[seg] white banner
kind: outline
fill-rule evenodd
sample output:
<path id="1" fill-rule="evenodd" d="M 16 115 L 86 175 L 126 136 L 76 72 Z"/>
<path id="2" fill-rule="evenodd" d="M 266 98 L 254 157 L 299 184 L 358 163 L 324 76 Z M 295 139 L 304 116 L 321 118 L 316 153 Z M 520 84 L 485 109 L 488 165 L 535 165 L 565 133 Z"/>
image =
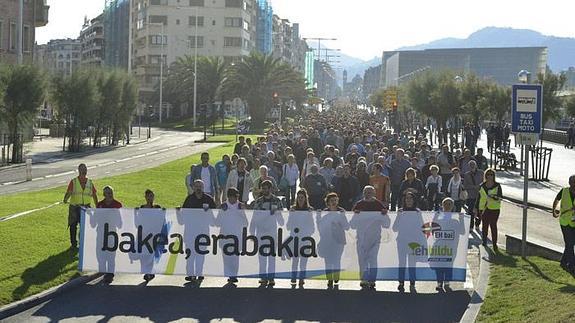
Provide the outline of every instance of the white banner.
<path id="1" fill-rule="evenodd" d="M 436 280 L 438 275 L 449 281 L 465 281 L 468 240 L 469 216 L 458 213 L 426 212 L 390 212 L 386 215 L 376 212 L 347 213 L 341 212 L 271 211 L 180 209 L 88 209 L 82 216 L 79 270 L 118 273 L 146 273 L 176 275 L 240 277 L 342 279 L 355 280 Z"/>

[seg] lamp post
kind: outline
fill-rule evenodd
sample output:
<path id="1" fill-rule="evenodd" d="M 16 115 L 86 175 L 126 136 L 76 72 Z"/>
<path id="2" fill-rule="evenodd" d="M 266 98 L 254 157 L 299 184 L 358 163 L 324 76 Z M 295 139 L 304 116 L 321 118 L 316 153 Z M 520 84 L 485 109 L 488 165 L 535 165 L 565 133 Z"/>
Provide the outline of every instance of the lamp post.
<path id="1" fill-rule="evenodd" d="M 527 227 L 528 203 L 528 185 L 529 163 L 529 157 L 530 145 L 522 145 L 522 150 L 526 151 L 523 158 L 523 151 L 522 152 L 522 158 L 525 164 L 523 170 L 522 168 L 524 179 L 523 209 L 522 230 L 522 238 L 521 253 L 523 258 L 527 257 L 526 256 L 526 249 Z M 531 80 L 531 73 L 525 70 L 521 70 L 518 74 L 518 78 L 519 82 L 525 84 L 529 84 Z"/>

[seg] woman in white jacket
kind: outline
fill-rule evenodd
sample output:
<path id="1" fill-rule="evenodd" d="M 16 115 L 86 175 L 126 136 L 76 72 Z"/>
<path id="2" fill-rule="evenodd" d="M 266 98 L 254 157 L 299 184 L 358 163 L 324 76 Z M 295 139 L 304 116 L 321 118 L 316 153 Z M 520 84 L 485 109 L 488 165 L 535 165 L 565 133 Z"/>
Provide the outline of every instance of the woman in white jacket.
<path id="1" fill-rule="evenodd" d="M 244 158 L 240 158 L 237 163 L 237 167 L 229 173 L 226 185 L 226 193 L 230 187 L 236 188 L 239 192 L 239 200 L 244 203 L 247 203 L 249 199 L 249 194 L 253 187 L 253 182 L 249 172 L 246 171 L 247 162 Z"/>

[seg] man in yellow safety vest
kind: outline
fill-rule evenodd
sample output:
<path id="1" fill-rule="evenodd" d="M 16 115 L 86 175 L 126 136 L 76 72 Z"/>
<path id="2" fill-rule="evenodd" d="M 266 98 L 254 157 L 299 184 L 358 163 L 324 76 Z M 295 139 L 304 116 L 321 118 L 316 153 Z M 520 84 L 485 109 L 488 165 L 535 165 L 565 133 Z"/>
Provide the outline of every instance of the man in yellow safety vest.
<path id="1" fill-rule="evenodd" d="M 91 207 L 91 201 L 95 207 L 97 204 L 97 196 L 96 189 L 91 180 L 86 177 L 87 173 L 87 166 L 83 163 L 78 166 L 78 176 L 70 181 L 63 200 L 64 204 L 70 202 L 68 217 L 68 224 L 69 228 L 71 249 L 77 249 L 77 228 L 80 221 L 80 216 L 82 208 L 87 208 Z"/>
<path id="2" fill-rule="evenodd" d="M 575 174 L 569 177 L 569 187 L 563 188 L 556 197 L 553 203 L 553 215 L 555 218 L 560 217 L 560 224 L 564 240 L 565 247 L 563 255 L 560 263 L 561 267 L 575 277 L 575 253 L 574 251 L 575 245 Z M 560 210 L 555 209 L 560 202 Z"/>

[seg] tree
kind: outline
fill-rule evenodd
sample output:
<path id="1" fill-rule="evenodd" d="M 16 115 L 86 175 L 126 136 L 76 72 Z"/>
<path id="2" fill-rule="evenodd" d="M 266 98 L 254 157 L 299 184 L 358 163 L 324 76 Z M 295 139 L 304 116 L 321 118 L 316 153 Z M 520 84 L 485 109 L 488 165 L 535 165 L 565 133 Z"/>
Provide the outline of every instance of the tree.
<path id="1" fill-rule="evenodd" d="M 107 135 L 108 143 L 116 144 L 113 137 L 110 134 L 113 124 L 118 122 L 116 114 L 120 108 L 123 88 L 122 86 L 123 80 L 118 72 L 110 71 L 112 72 L 101 72 L 97 77 L 97 81 L 99 96 L 99 100 L 97 107 L 96 117 L 94 121 L 94 129 L 93 146 L 96 147 L 101 144 L 101 138 L 103 135 Z"/>
<path id="2" fill-rule="evenodd" d="M 478 102 L 478 105 L 484 110 L 488 112 L 493 120 L 501 121 L 505 120 L 506 115 L 510 113 L 511 107 L 510 108 L 511 100 L 511 89 L 508 87 L 501 86 L 495 83 L 487 83 L 484 95 Z"/>
<path id="3" fill-rule="evenodd" d="M 467 74 L 460 86 L 460 96 L 464 109 L 464 113 L 471 116 L 473 123 L 476 124 L 487 114 L 482 104 L 488 88 L 488 84 L 480 79 L 474 74 Z"/>
<path id="4" fill-rule="evenodd" d="M 435 120 L 437 124 L 439 133 L 445 134 L 439 137 L 439 143 L 446 142 L 447 135 L 445 131 L 447 121 L 460 113 L 461 102 L 458 88 L 455 82 L 455 75 L 449 71 L 442 71 L 438 72 L 428 71 L 423 73 L 408 83 L 406 90 L 408 101 L 416 112 L 423 114 Z"/>
<path id="5" fill-rule="evenodd" d="M 574 118 L 575 118 L 575 94 L 564 100 L 565 106 L 565 111 L 567 115 L 567 117 Z"/>
<path id="6" fill-rule="evenodd" d="M 384 108 L 385 98 L 385 89 L 378 89 L 377 91 L 372 94 L 369 98 L 370 105 L 378 109 L 378 110 L 382 110 Z"/>
<path id="7" fill-rule="evenodd" d="M 85 135 L 84 131 L 92 124 L 98 110 L 99 98 L 99 93 L 95 78 L 93 73 L 85 71 L 78 71 L 69 76 L 56 76 L 53 81 L 52 93 L 52 97 L 58 111 L 63 117 L 66 122 L 66 132 L 64 142 L 66 139 L 66 134 L 69 138 L 68 146 L 70 151 L 76 152 L 80 150 L 81 143 Z"/>
<path id="8" fill-rule="evenodd" d="M 292 67 L 271 55 L 264 55 L 254 52 L 249 56 L 245 57 L 243 61 L 237 63 L 229 69 L 229 80 L 227 84 L 227 88 L 231 93 L 235 93 L 248 103 L 249 113 L 252 119 L 253 126 L 257 128 L 262 128 L 267 114 L 272 103 L 274 93 L 278 93 L 279 97 L 286 99 L 295 96 L 306 95 L 305 85 L 305 81 L 300 73 L 296 72 Z"/>
<path id="9" fill-rule="evenodd" d="M 560 97 L 558 97 L 558 92 L 562 90 L 567 80 L 565 72 L 558 75 L 550 72 L 544 74 L 538 73 L 538 83 L 543 85 L 543 111 L 542 122 L 544 126 L 549 120 L 558 120 L 561 116 L 561 110 L 562 102 Z"/>
<path id="10" fill-rule="evenodd" d="M 120 133 L 124 132 L 127 135 L 129 135 L 129 127 L 132 116 L 137 107 L 138 99 L 138 88 L 136 80 L 131 76 L 125 73 L 122 78 L 122 91 L 121 102 L 113 123 L 114 143 L 118 143 Z"/>
<path id="11" fill-rule="evenodd" d="M 22 161 L 21 149 L 22 143 L 18 137 L 18 133 L 23 125 L 31 122 L 44 99 L 45 95 L 45 82 L 44 75 L 35 66 L 27 65 L 13 65 L 7 67 L 0 75 L 0 84 L 4 84 L 3 99 L 0 103 L 0 117 L 7 121 L 8 129 L 13 144 L 12 161 L 14 163 Z"/>

